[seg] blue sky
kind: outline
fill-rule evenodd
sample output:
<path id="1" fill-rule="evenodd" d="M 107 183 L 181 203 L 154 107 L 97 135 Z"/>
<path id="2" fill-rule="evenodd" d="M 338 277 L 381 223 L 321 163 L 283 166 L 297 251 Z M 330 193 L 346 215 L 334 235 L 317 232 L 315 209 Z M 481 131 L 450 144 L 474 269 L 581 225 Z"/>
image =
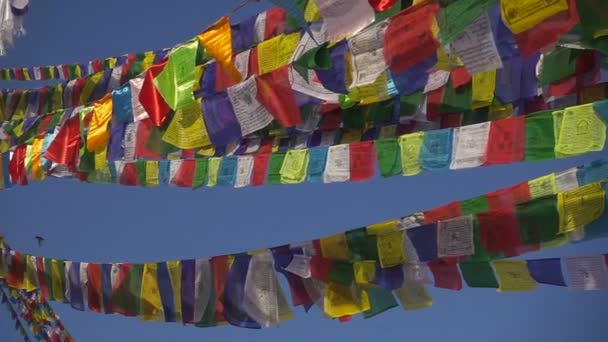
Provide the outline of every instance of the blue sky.
<path id="1" fill-rule="evenodd" d="M 427 173 L 414 177 L 397 177 L 360 183 L 322 184 L 237 189 L 223 188 L 193 190 L 163 187 L 150 189 L 80 183 L 76 181 L 53 179 L 0 193 L 1 230 L 13 247 L 27 253 L 77 261 L 108 262 L 122 261 L 143 262 L 203 257 L 255 249 L 319 237 L 475 196 L 555 171 L 562 170 L 606 155 L 606 151 L 583 157 L 543 163 L 526 163 L 452 172 Z M 410 312 L 397 308 L 369 320 L 358 318 L 346 324 L 325 320 L 316 308 L 306 315 L 301 308 L 294 309 L 296 319 L 275 328 L 258 331 L 228 327 L 201 329 L 166 323 L 145 323 L 133 318 L 74 311 L 67 305 L 52 303 L 77 341 L 198 341 L 203 340 L 254 341 L 368 341 L 379 337 L 386 341 L 451 341 L 485 342 L 538 341 L 569 342 L 575 340 L 590 342 L 603 341 L 608 334 L 608 325 L 603 324 L 608 314 L 608 292 L 573 292 L 563 288 L 540 286 L 536 291 L 529 293 L 502 294 L 490 289 L 464 289 L 458 292 L 431 288 L 436 305 L 428 309 Z M 97 1 L 56 0 L 52 1 L 34 1 L 26 20 L 27 37 L 19 38 L 7 57 L 0 58 L 0 65 L 45 65 L 87 60 L 166 47 L 190 38 L 238 4 L 239 0 L 225 0 L 220 2 L 185 0 L 170 2 L 156 0 L 142 1 L 113 0 Z M 605 239 L 527 255 L 532 258 L 608 253 Z M 22 341 L 4 309 L 0 309 L 0 341 Z M 263 3 L 248 6 L 231 17 L 236 22 L 269 6 Z M 40 249 L 34 237 L 39 233 L 48 239 Z M 3 87 L 15 85 L 4 82 Z"/>

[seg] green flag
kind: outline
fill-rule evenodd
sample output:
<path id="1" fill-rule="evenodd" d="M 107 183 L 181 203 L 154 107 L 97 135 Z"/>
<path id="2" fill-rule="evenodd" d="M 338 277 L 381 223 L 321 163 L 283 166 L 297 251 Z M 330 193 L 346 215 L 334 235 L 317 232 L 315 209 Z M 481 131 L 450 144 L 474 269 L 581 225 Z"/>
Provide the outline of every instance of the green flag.
<path id="1" fill-rule="evenodd" d="M 472 82 L 470 82 L 458 88 L 459 89 L 454 88 L 451 78 L 445 86 L 442 101 L 440 108 L 440 113 L 457 113 L 471 111 L 472 109 Z"/>
<path id="2" fill-rule="evenodd" d="M 281 177 L 280 173 L 284 159 L 285 159 L 285 153 L 272 153 L 270 159 L 268 168 L 267 183 L 269 185 L 277 185 L 281 184 Z"/>
<path id="3" fill-rule="evenodd" d="M 499 286 L 498 282 L 494 274 L 493 268 L 490 263 L 486 262 L 469 262 L 465 263 L 461 263 L 460 268 L 463 277 L 465 281 L 469 287 L 478 288 L 498 288 Z"/>
<path id="4" fill-rule="evenodd" d="M 374 260 L 378 259 L 377 244 L 377 240 L 375 235 L 368 235 L 367 230 L 364 226 L 363 228 L 360 228 L 348 231 L 345 233 L 347 242 L 352 258 L 352 260 L 356 261 L 369 260 Z"/>
<path id="5" fill-rule="evenodd" d="M 174 110 L 181 108 L 194 101 L 193 92 L 195 81 L 195 71 L 196 55 L 199 43 L 198 39 L 194 39 L 172 51 L 169 55 L 168 61 L 164 68 L 153 81 L 158 91 L 170 107 Z"/>
<path id="6" fill-rule="evenodd" d="M 195 172 L 194 178 L 193 181 L 193 189 L 197 189 L 204 186 L 206 179 L 206 178 L 208 171 L 208 159 L 206 158 L 202 158 L 200 159 L 196 159 Z"/>
<path id="7" fill-rule="evenodd" d="M 461 201 L 461 210 L 463 215 L 467 215 L 481 213 L 489 210 L 488 202 L 486 197 L 482 195 L 471 199 Z"/>
<path id="8" fill-rule="evenodd" d="M 383 288 L 370 288 L 365 290 L 368 296 L 370 304 L 370 310 L 364 312 L 363 315 L 365 319 L 371 318 L 388 310 L 398 306 L 398 304 L 393 295 L 392 292 L 387 290 Z"/>
<path id="9" fill-rule="evenodd" d="M 554 240 L 557 236 L 559 231 L 560 221 L 557 205 L 557 195 L 542 197 L 516 206 L 516 213 L 519 225 L 522 241 L 527 245 L 536 245 L 543 242 L 548 242 Z"/>
<path id="10" fill-rule="evenodd" d="M 551 159 L 555 159 L 555 144 L 553 116 L 552 111 L 545 111 L 526 116 L 526 133 L 525 156 L 525 161 L 531 161 Z"/>
<path id="11" fill-rule="evenodd" d="M 386 138 L 375 141 L 376 154 L 382 177 L 388 177 L 397 175 L 402 173 L 402 164 L 400 154 L 400 147 L 397 138 Z"/>
<path id="12" fill-rule="evenodd" d="M 544 86 L 564 79 L 575 74 L 576 72 L 577 57 L 582 50 L 568 48 L 557 46 L 552 52 L 544 56 L 542 63 L 542 68 L 539 77 L 539 81 L 542 86 Z"/>

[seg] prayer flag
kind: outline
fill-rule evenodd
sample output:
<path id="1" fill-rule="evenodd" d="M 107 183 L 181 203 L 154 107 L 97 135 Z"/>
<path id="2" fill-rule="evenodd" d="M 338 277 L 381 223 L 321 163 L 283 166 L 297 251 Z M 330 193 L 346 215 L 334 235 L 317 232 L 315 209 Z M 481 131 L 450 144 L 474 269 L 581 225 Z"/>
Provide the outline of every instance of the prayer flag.
<path id="1" fill-rule="evenodd" d="M 290 83 L 288 66 L 287 65 L 256 78 L 258 92 L 257 93 L 257 99 L 272 115 L 279 124 L 285 127 L 293 127 L 302 122 L 300 111 L 297 105 L 296 99 Z"/>
<path id="2" fill-rule="evenodd" d="M 167 66 L 169 62 L 164 62 L 160 64 L 151 66 L 146 73 L 141 88 L 139 98 L 138 98 L 144 111 L 148 114 L 155 126 L 160 127 L 165 120 L 169 115 L 171 108 L 159 91 L 156 87 L 155 83 L 157 83 L 155 79 Z"/>
<path id="3" fill-rule="evenodd" d="M 198 40 L 191 40 L 191 41 L 174 49 L 169 55 L 168 61 L 162 70 L 156 76 L 153 81 L 156 88 L 167 104 L 174 110 L 184 107 L 193 101 L 193 92 L 195 80 L 195 75 L 194 71 L 196 62 L 196 55 L 198 47 Z M 148 109 L 148 114 L 152 114 Z"/>
<path id="4" fill-rule="evenodd" d="M 213 58 L 222 66 L 224 70 L 231 78 L 235 82 L 240 82 L 243 78 L 235 66 L 233 61 L 232 38 L 230 23 L 228 17 L 224 16 L 209 27 L 197 37 L 200 43 Z"/>
<path id="5" fill-rule="evenodd" d="M 457 265 L 449 263 L 445 263 L 440 261 L 429 263 L 429 266 L 434 276 L 434 281 L 435 287 L 459 291 L 462 289 L 462 282 L 461 278 Z"/>
<path id="6" fill-rule="evenodd" d="M 410 176 L 415 175 L 421 172 L 420 156 L 424 139 L 424 132 L 415 132 L 417 133 L 406 134 L 399 137 L 400 151 L 403 174 L 405 176 Z"/>
<path id="7" fill-rule="evenodd" d="M 560 286 L 566 286 L 562 272 L 562 266 L 561 259 L 557 258 L 549 259 L 528 260 L 527 263 L 530 273 L 530 274 L 535 281 L 539 283 Z"/>
<path id="8" fill-rule="evenodd" d="M 97 313 L 103 313 L 104 311 L 103 305 L 102 282 L 102 274 L 101 265 L 99 264 L 90 263 L 87 267 L 87 291 L 88 289 L 87 298 L 87 302 L 90 310 Z M 53 291 L 55 287 L 53 283 Z"/>
<path id="9" fill-rule="evenodd" d="M 542 242 L 549 242 L 556 238 L 558 234 L 560 223 L 560 219 L 557 206 L 557 200 L 555 195 L 536 199 L 529 202 L 523 203 L 516 206 L 516 213 L 518 220 L 520 231 L 522 241 L 527 245 L 536 245 Z"/>
<path id="10" fill-rule="evenodd" d="M 526 261 L 520 260 L 501 260 L 497 261 L 493 261 L 493 265 L 499 280 L 499 286 L 498 291 L 504 292 L 511 291 L 530 291 L 536 289 L 536 281 L 531 276 Z"/>
<path id="11" fill-rule="evenodd" d="M 605 193 L 600 183 L 592 183 L 576 189 L 565 192 L 559 193 L 557 197 L 558 201 L 558 208 L 560 219 L 560 227 L 559 231 L 561 234 L 571 232 L 592 222 L 600 217 L 604 211 L 605 207 Z"/>
<path id="12" fill-rule="evenodd" d="M 593 256 L 591 257 L 576 257 L 566 258 L 564 261 L 568 282 L 568 287 L 577 290 L 587 290 L 608 289 L 608 273 L 606 269 L 607 267 L 603 256 Z"/>
<path id="13" fill-rule="evenodd" d="M 110 133 L 108 129 L 108 126 L 112 117 L 112 96 L 108 94 L 101 99 L 95 102 L 93 108 L 93 113 L 91 121 L 88 128 L 88 133 L 86 141 L 87 149 L 92 152 L 97 152 L 106 149 L 110 137 Z"/>
<path id="14" fill-rule="evenodd" d="M 469 287 L 482 288 L 498 288 L 499 286 L 495 277 L 494 272 L 489 262 L 467 262 L 460 264 L 460 268 L 463 277 L 465 281 Z"/>
<path id="15" fill-rule="evenodd" d="M 161 299 L 157 273 L 158 265 L 151 263 L 147 263 L 143 265 L 143 269 L 141 285 L 139 318 L 145 321 L 164 321 L 165 318 Z"/>
<path id="16" fill-rule="evenodd" d="M 350 181 L 357 181 L 366 180 L 374 176 L 375 172 L 374 153 L 373 155 L 374 147 L 372 140 L 365 142 L 352 143 L 349 146 Z"/>

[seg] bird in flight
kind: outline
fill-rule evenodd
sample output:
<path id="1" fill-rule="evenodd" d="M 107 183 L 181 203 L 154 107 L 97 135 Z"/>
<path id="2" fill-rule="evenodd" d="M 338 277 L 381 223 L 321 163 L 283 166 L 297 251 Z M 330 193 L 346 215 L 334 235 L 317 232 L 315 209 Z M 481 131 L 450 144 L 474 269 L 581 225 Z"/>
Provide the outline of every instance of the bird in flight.
<path id="1" fill-rule="evenodd" d="M 37 239 L 39 247 L 41 247 L 44 240 L 45 240 L 42 236 L 36 235 L 35 238 Z"/>

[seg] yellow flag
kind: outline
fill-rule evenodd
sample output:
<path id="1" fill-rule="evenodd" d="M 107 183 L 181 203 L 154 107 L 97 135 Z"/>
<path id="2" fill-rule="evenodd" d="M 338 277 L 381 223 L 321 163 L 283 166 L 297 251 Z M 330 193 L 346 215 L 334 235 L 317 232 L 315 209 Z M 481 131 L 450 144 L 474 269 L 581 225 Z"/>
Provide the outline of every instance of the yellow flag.
<path id="1" fill-rule="evenodd" d="M 94 158 L 95 170 L 98 171 L 105 170 L 107 166 L 107 149 L 103 149 L 99 151 L 94 153 Z"/>
<path id="2" fill-rule="evenodd" d="M 154 52 L 150 51 L 144 53 L 144 57 L 141 66 L 144 71 L 148 69 L 152 66 L 156 56 Z"/>
<path id="3" fill-rule="evenodd" d="M 45 175 L 44 171 L 42 167 L 41 158 L 41 151 L 43 146 L 44 140 L 43 136 L 42 138 L 36 137 L 33 142 L 32 147 L 31 171 L 31 178 L 37 181 L 41 181 L 45 179 Z"/>
<path id="4" fill-rule="evenodd" d="M 223 157 L 212 157 L 214 158 L 209 158 L 208 163 L 208 187 L 213 187 L 217 185 L 217 182 L 219 170 L 222 158 Z"/>
<path id="5" fill-rule="evenodd" d="M 157 264 L 153 263 L 149 263 L 145 265 L 144 263 L 141 287 L 140 300 L 140 307 L 139 318 L 145 321 L 164 321 L 164 312 L 160 295 L 157 278 Z"/>
<path id="6" fill-rule="evenodd" d="M 147 187 L 160 185 L 159 184 L 159 170 L 158 161 L 146 161 L 145 167 L 146 175 L 145 179 Z"/>
<path id="7" fill-rule="evenodd" d="M 355 288 L 341 285 L 329 282 L 325 288 L 324 299 L 324 310 L 326 315 L 332 318 L 336 318 L 361 313 L 370 309 L 369 299 L 366 292 L 356 287 Z"/>
<path id="8" fill-rule="evenodd" d="M 300 40 L 300 31 L 286 35 L 282 34 L 268 40 L 259 43 L 257 47 L 258 55 L 258 62 L 260 74 L 264 74 L 270 72 L 288 64 Z"/>
<path id="9" fill-rule="evenodd" d="M 0 279 L 6 279 L 8 272 L 8 266 L 7 261 L 4 256 L 5 255 L 4 250 L 0 250 Z M 0 247 L 4 248 L 5 247 L 1 244 L 0 243 Z M 1 235 L 0 237 L 0 241 L 2 241 L 1 239 Z"/>
<path id="10" fill-rule="evenodd" d="M 520 260 L 501 260 L 492 262 L 499 281 L 499 287 L 498 291 L 502 292 L 511 291 L 530 291 L 536 289 L 536 282 L 530 275 L 526 261 Z"/>
<path id="11" fill-rule="evenodd" d="M 349 144 L 361 141 L 361 139 L 363 132 L 361 129 L 352 128 L 345 131 L 344 130 L 340 140 L 340 144 Z"/>
<path id="12" fill-rule="evenodd" d="M 168 270 L 173 291 L 173 299 L 174 307 L 176 322 L 182 322 L 182 313 L 181 290 L 182 286 L 181 281 L 181 261 L 168 261 L 167 266 Z"/>
<path id="13" fill-rule="evenodd" d="M 374 278 L 375 280 L 376 268 L 376 262 L 372 260 L 365 260 L 361 261 L 357 261 L 353 263 L 353 267 L 354 277 L 355 283 L 360 286 L 367 286 L 372 285 Z"/>
<path id="14" fill-rule="evenodd" d="M 420 173 L 422 169 L 420 163 L 420 154 L 422 145 L 424 138 L 424 132 L 418 132 L 414 133 L 403 135 L 399 137 L 399 141 L 401 153 L 401 157 L 403 173 L 404 176 L 411 176 Z"/>
<path id="15" fill-rule="evenodd" d="M 38 281 L 34 257 L 28 255 L 24 255 L 24 259 L 26 266 L 26 271 L 24 276 L 23 285 L 23 289 L 28 292 L 30 292 L 38 288 Z"/>
<path id="16" fill-rule="evenodd" d="M 373 235 L 383 234 L 386 233 L 398 231 L 400 228 L 399 221 L 397 220 L 389 220 L 384 222 L 376 224 L 368 225 L 366 229 L 368 234 Z"/>
<path id="17" fill-rule="evenodd" d="M 605 201 L 605 192 L 600 183 L 592 183 L 576 189 L 558 194 L 558 208 L 560 219 L 560 233 L 567 233 L 573 231 L 590 223 L 600 217 L 604 211 Z"/>
<path id="18" fill-rule="evenodd" d="M 558 190 L 557 187 L 556 178 L 554 172 L 552 174 L 540 177 L 529 181 L 528 184 L 530 190 L 531 198 L 533 199 L 538 198 L 544 196 L 556 194 Z"/>
<path id="19" fill-rule="evenodd" d="M 505 119 L 511 117 L 513 114 L 513 105 L 511 104 L 506 104 L 502 105 L 496 104 L 492 104 L 489 109 L 489 112 L 488 116 L 490 121 Z"/>
<path id="20" fill-rule="evenodd" d="M 108 125 L 112 116 L 112 96 L 109 92 L 100 100 L 95 102 L 93 108 L 93 114 L 89 126 L 87 140 L 87 149 L 92 152 L 97 152 L 107 148 L 107 146 L 110 136 Z"/>
<path id="21" fill-rule="evenodd" d="M 404 231 L 395 231 L 393 232 L 385 233 L 377 235 L 377 242 L 378 258 L 382 268 L 387 268 L 403 264 L 405 261 L 405 256 L 403 247 L 404 239 Z"/>
<path id="22" fill-rule="evenodd" d="M 231 77 L 233 81 L 238 82 L 242 81 L 242 76 L 234 64 L 231 38 L 232 36 L 230 24 L 228 17 L 224 16 L 198 36 L 198 38 L 201 44 L 217 62 L 223 67 L 227 74 Z"/>
<path id="23" fill-rule="evenodd" d="M 385 71 L 371 84 L 350 88 L 348 96 L 355 101 L 359 101 L 361 105 L 363 105 L 380 102 L 388 99 L 391 97 L 388 91 L 387 85 L 388 79 L 388 75 L 386 71 Z"/>
<path id="24" fill-rule="evenodd" d="M 417 310 L 432 306 L 433 302 L 432 298 L 426 287 L 423 283 L 419 283 L 405 280 L 403 286 L 395 291 L 395 294 L 401 303 L 405 310 Z"/>
<path id="25" fill-rule="evenodd" d="M 211 141 L 208 135 L 201 108 L 201 104 L 197 101 L 192 102 L 176 110 L 172 120 L 162 138 L 163 141 L 182 149 L 191 149 L 198 148 L 210 145 Z"/>
<path id="26" fill-rule="evenodd" d="M 300 149 L 296 150 L 289 150 L 286 154 L 282 165 L 280 170 L 281 180 L 281 184 L 294 184 L 303 182 L 306 178 L 308 165 L 309 161 L 309 154 L 308 149 Z"/>
<path id="27" fill-rule="evenodd" d="M 346 238 L 345 233 L 340 233 L 331 236 L 320 239 L 320 243 L 323 257 L 334 260 L 350 260 L 350 252 Z"/>
<path id="28" fill-rule="evenodd" d="M 57 259 L 51 259 L 51 285 L 52 291 L 51 296 L 54 301 L 63 302 L 64 298 L 65 271 L 63 266 L 63 262 L 60 263 Z"/>
<path id="29" fill-rule="evenodd" d="M 564 11 L 568 11 L 568 0 L 553 0 L 549 1 L 545 0 L 500 0 L 501 17 L 503 21 L 515 35 L 531 29 L 546 19 Z"/>
<path id="30" fill-rule="evenodd" d="M 490 106 L 493 102 L 496 79 L 496 70 L 492 70 L 472 75 L 472 91 L 473 109 L 476 109 Z"/>
<path id="31" fill-rule="evenodd" d="M 304 17 L 307 22 L 312 22 L 320 20 L 321 18 L 318 8 L 315 1 L 313 0 L 309 0 L 306 5 L 304 13 Z"/>
<path id="32" fill-rule="evenodd" d="M 92 94 L 96 87 L 104 76 L 104 72 L 99 72 L 88 76 L 88 77 L 80 95 L 80 104 L 85 104 L 89 102 Z"/>
<path id="33" fill-rule="evenodd" d="M 602 119 L 598 116 L 593 107 L 593 104 L 587 104 L 578 106 L 566 108 L 563 112 L 563 118 L 561 121 L 561 125 L 555 147 L 555 154 L 571 156 L 590 152 L 603 150 L 606 138 L 606 125 Z"/>

